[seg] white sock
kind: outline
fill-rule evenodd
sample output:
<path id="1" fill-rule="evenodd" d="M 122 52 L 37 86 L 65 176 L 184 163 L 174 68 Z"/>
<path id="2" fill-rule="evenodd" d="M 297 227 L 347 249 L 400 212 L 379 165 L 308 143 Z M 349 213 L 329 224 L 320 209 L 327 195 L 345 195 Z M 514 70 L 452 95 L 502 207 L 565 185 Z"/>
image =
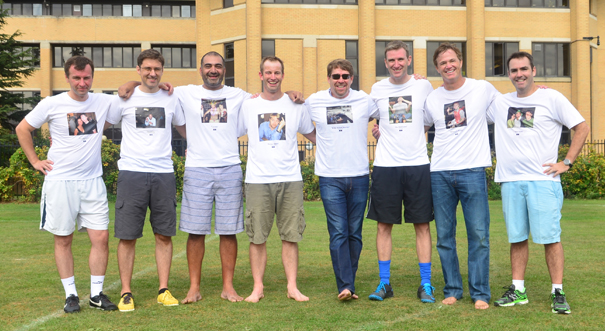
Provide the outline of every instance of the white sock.
<path id="1" fill-rule="evenodd" d="M 563 288 L 562 284 L 552 284 L 552 288 L 551 293 L 555 294 L 555 289 L 560 289 L 562 292 Z"/>
<path id="2" fill-rule="evenodd" d="M 75 277 L 71 275 L 71 277 L 65 279 L 61 279 L 65 292 L 66 298 L 68 297 L 72 294 L 76 296 L 78 296 L 76 289 L 75 281 Z"/>
<path id="3" fill-rule="evenodd" d="M 515 287 L 515 289 L 521 291 L 519 292 L 524 292 L 525 290 L 524 284 L 524 280 L 517 280 L 513 279 L 512 282 L 512 283 Z"/>
<path id="4" fill-rule="evenodd" d="M 105 276 L 103 275 L 101 276 L 97 276 L 91 275 L 91 289 L 90 296 L 91 298 L 98 295 L 103 289 L 103 285 Z"/>

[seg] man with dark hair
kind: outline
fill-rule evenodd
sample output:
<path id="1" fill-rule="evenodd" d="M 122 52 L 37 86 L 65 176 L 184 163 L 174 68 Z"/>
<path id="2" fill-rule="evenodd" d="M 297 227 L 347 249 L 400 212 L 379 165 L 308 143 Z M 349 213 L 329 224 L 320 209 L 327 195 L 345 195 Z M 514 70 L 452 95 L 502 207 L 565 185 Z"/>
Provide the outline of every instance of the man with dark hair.
<path id="1" fill-rule="evenodd" d="M 76 227 L 81 232 L 87 232 L 91 242 L 89 261 L 91 276 L 91 291 L 89 303 L 90 307 L 105 310 L 118 309 L 102 291 L 108 259 L 108 235 L 109 213 L 106 190 L 102 175 L 101 152 L 102 128 L 95 124 L 95 129 L 88 134 L 72 135 L 68 120 L 76 114 L 83 113 L 89 114 L 98 123 L 104 123 L 109 110 L 112 97 L 104 94 L 89 94 L 93 81 L 94 67 L 90 59 L 76 55 L 65 62 L 66 81 L 70 86 L 70 91 L 55 96 L 44 98 L 21 122 L 16 129 L 19 141 L 26 156 L 34 168 L 45 175 L 41 199 L 41 218 L 40 229 L 52 233 L 54 237 L 55 258 L 58 271 L 66 293 L 64 312 L 71 313 L 80 311 L 79 299 L 75 284 L 72 248 L 73 233 Z M 38 159 L 33 144 L 31 132 L 48 122 L 51 137 L 55 143 L 50 147 L 46 161 Z"/>
<path id="2" fill-rule="evenodd" d="M 254 284 L 253 292 L 244 300 L 255 303 L 264 298 L 264 288 L 263 281 L 267 258 L 266 242 L 275 219 L 282 243 L 282 259 L 287 281 L 287 297 L 297 301 L 306 301 L 310 299 L 301 293 L 297 286 L 298 254 L 298 244 L 301 240 L 305 227 L 305 220 L 303 210 L 303 184 L 298 155 L 297 133 L 300 133 L 315 143 L 315 128 L 304 106 L 292 103 L 280 88 L 284 77 L 283 62 L 275 57 L 262 59 L 259 75 L 263 85 L 263 91 L 258 98 L 246 100 L 242 107 L 242 125 L 249 137 L 248 158 L 245 183 L 246 199 L 245 228 L 250 241 L 249 257 Z M 280 127 L 286 131 L 279 134 L 281 139 L 263 139 L 266 135 L 263 128 L 267 122 L 258 123 L 269 114 L 272 121 L 279 116 L 277 112 L 283 116 Z M 279 127 L 275 122 L 274 127 Z"/>
<path id="3" fill-rule="evenodd" d="M 372 98 L 362 91 L 358 91 L 350 89 L 354 76 L 352 63 L 344 59 L 338 59 L 329 63 L 327 72 L 330 89 L 318 92 L 310 96 L 306 102 L 307 108 L 317 128 L 317 151 L 315 167 L 315 174 L 319 176 L 320 191 L 327 219 L 330 242 L 330 252 L 338 290 L 338 299 L 342 301 L 359 298 L 355 292 L 355 279 L 362 246 L 362 227 L 369 186 L 367 144 L 368 122 L 378 111 Z M 351 121 L 341 122 L 329 120 L 330 115 L 335 113 L 348 113 Z"/>
<path id="4" fill-rule="evenodd" d="M 435 90 L 427 97 L 425 107 L 425 128 L 435 127 L 434 147 L 431 162 L 431 182 L 437 240 L 437 249 L 440 256 L 445 282 L 444 294 L 445 298 L 442 303 L 452 305 L 462 298 L 463 290 L 456 246 L 456 213 L 458 202 L 462 205 L 467 232 L 468 246 L 468 274 L 469 291 L 476 309 L 488 309 L 491 296 L 489 284 L 489 226 L 490 222 L 485 167 L 491 166 L 491 155 L 489 145 L 486 112 L 491 103 L 500 93 L 487 81 L 462 77 L 462 53 L 454 44 L 444 43 L 439 46 L 433 56 L 433 62 L 443 81 L 443 85 Z M 446 109 L 455 103 L 464 104 L 465 125 L 448 126 Z"/>
<path id="5" fill-rule="evenodd" d="M 511 55 L 507 62 L 508 76 L 517 91 L 497 97 L 488 111 L 488 118 L 494 122 L 497 164 L 495 176 L 495 181 L 501 183 L 503 211 L 509 240 L 512 275 L 512 284 L 500 299 L 496 300 L 493 304 L 503 307 L 526 304 L 528 300 L 524 282 L 529 253 L 528 239 L 530 232 L 535 243 L 544 245 L 546 261 L 552 284 L 551 289 L 551 307 L 553 313 L 570 314 L 571 310 L 563 290 L 564 254 L 560 236 L 561 230 L 560 222 L 563 197 L 560 176 L 571 168 L 574 161 L 581 151 L 590 129 L 578 111 L 563 94 L 551 89 L 539 89 L 533 79 L 536 74 L 532 56 L 525 52 L 518 52 Z M 531 126 L 525 124 L 520 128 L 507 128 L 506 119 L 511 108 L 524 110 L 532 119 Z M 574 131 L 573 140 L 563 162 L 558 160 L 558 144 L 563 124 Z"/>
<path id="6" fill-rule="evenodd" d="M 377 221 L 377 233 L 376 242 L 380 282 L 375 292 L 369 295 L 369 299 L 381 301 L 394 295 L 390 279 L 391 269 L 392 239 L 391 235 L 393 224 L 402 224 L 402 201 L 405 206 L 405 223 L 413 224 L 416 235 L 416 253 L 418 258 L 420 273 L 420 285 L 417 291 L 418 298 L 424 303 L 435 303 L 434 288 L 431 284 L 431 264 L 432 244 L 429 224 L 433 219 L 433 210 L 430 179 L 430 166 L 426 148 L 425 129 L 423 122 L 425 99 L 434 90 L 428 80 L 418 80 L 407 73 L 408 67 L 411 63 L 412 58 L 405 43 L 401 41 L 393 41 L 388 44 L 385 50 L 385 65 L 389 73 L 389 77 L 374 84 L 370 95 L 374 98 L 380 111 L 379 116 L 382 124 L 380 129 L 381 134 L 377 144 L 370 191 L 370 198 L 367 217 Z M 406 121 L 389 121 L 389 108 L 403 113 L 407 110 Z M 401 109 L 396 105 L 402 105 Z"/>
<path id="7" fill-rule="evenodd" d="M 155 252 L 159 282 L 157 302 L 166 306 L 175 306 L 179 304 L 168 289 L 168 285 L 173 249 L 171 237 L 176 235 L 176 186 L 172 158 L 172 122 L 181 135 L 185 136 L 184 119 L 178 98 L 170 95 L 159 87 L 163 72 L 164 57 L 157 50 L 149 49 L 142 52 L 137 59 L 137 72 L 141 78 L 141 85 L 136 88 L 131 98 L 114 103 L 107 120 L 110 125 L 122 122 L 122 132 L 123 136 L 121 145 L 115 215 L 115 237 L 120 239 L 118 246 L 118 262 L 122 286 L 121 297 L 118 307 L 120 311 L 131 311 L 135 309 L 131 285 L 135 256 L 135 247 L 137 239 L 143 237 L 143 229 L 148 207 L 150 211 L 150 221 L 154 233 L 156 246 Z M 145 119 L 145 127 L 137 127 L 137 117 Z M 159 124 L 152 114 L 166 119 Z"/>

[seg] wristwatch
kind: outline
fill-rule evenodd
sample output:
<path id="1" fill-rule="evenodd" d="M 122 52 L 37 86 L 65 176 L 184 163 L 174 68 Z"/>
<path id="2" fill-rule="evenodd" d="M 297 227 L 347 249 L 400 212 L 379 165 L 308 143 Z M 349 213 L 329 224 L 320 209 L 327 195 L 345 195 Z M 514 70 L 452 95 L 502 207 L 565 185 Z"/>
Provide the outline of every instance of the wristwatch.
<path id="1" fill-rule="evenodd" d="M 573 165 L 573 163 L 568 159 L 564 159 L 563 163 L 571 169 Z"/>

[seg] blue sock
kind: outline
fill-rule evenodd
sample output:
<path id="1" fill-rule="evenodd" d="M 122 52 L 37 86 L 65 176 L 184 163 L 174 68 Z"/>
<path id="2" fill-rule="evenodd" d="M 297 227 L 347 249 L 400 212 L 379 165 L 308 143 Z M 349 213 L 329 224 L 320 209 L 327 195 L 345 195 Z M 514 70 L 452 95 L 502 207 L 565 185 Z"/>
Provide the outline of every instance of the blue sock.
<path id="1" fill-rule="evenodd" d="M 379 271 L 380 281 L 386 284 L 390 284 L 390 265 L 391 261 L 389 260 L 387 261 L 378 261 L 379 267 Z"/>
<path id="2" fill-rule="evenodd" d="M 420 272 L 421 280 L 421 285 L 428 284 L 426 283 L 431 284 L 431 264 L 430 262 L 428 263 L 419 263 Z"/>

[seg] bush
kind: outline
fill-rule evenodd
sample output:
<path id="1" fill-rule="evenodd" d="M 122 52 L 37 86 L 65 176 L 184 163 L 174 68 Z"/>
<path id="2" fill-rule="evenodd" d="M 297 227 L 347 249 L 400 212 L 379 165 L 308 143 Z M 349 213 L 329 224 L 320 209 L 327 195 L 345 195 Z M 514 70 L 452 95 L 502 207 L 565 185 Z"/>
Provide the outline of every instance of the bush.
<path id="1" fill-rule="evenodd" d="M 183 180 L 185 167 L 185 158 L 177 155 L 173 150 L 172 157 L 174 172 L 176 181 L 177 201 L 182 201 Z"/>
<path id="2" fill-rule="evenodd" d="M 18 148 L 10 158 L 9 166 L 0 168 L 0 201 L 12 201 L 17 200 L 30 202 L 39 201 L 41 194 L 42 184 L 44 179 L 43 175 L 32 167 L 27 159 L 22 149 Z M 45 146 L 43 147 L 36 147 L 36 152 L 41 159 L 46 159 L 46 154 L 49 148 Z M 21 185 L 22 191 L 20 196 L 15 195 L 17 185 Z"/>
<path id="3" fill-rule="evenodd" d="M 115 144 L 109 139 L 102 140 L 101 155 L 103 171 L 103 179 L 105 183 L 109 199 L 114 200 L 117 193 L 117 180 L 119 171 L 117 162 L 120 157 L 120 146 Z"/>
<path id="4" fill-rule="evenodd" d="M 585 154 L 581 155 L 575 160 L 572 168 L 561 176 L 561 182 L 565 198 L 577 198 L 596 199 L 605 198 L 605 155 L 597 154 L 592 148 Z M 565 145 L 559 148 L 559 160 L 564 159 L 570 146 Z"/>
<path id="5" fill-rule="evenodd" d="M 319 185 L 319 177 L 314 174 L 314 170 L 315 160 L 311 159 L 307 161 L 300 162 L 301 169 L 304 187 L 303 186 L 304 199 L 307 201 L 314 201 L 321 200 Z"/>

